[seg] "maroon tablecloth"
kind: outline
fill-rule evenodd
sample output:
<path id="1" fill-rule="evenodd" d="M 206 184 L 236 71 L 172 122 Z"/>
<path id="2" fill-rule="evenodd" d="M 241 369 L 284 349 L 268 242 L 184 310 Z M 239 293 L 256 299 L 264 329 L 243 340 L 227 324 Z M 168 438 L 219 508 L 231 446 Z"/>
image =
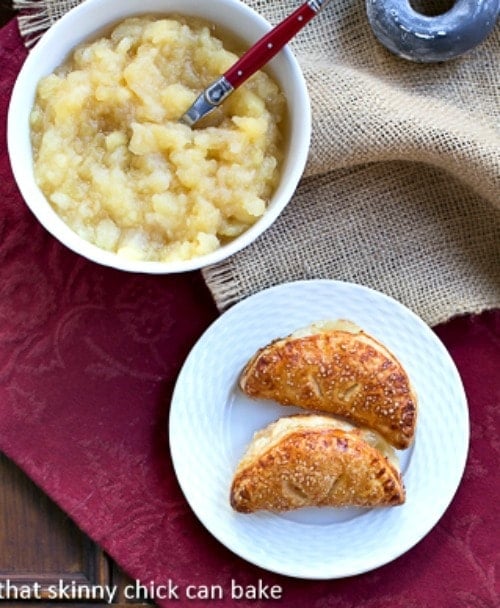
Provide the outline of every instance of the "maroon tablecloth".
<path id="1" fill-rule="evenodd" d="M 345 608 L 500 607 L 498 579 L 500 526 L 498 514 L 500 499 L 498 418 L 500 410 L 500 310 L 454 320 L 435 329 L 449 349 L 463 377 L 469 401 L 472 427 L 471 449 L 464 480 L 450 508 L 434 530 L 412 550 L 394 562 L 365 575 L 334 581 L 304 581 L 277 576 L 248 564 L 220 545 L 200 524 L 184 500 L 173 473 L 167 441 L 167 418 L 170 397 L 179 368 L 192 345 L 218 313 L 198 273 L 164 277 L 126 274 L 90 263 L 63 248 L 37 224 L 21 199 L 10 172 L 5 143 L 5 117 L 11 88 L 25 55 L 14 21 L 0 31 L 0 130 L 0 182 L 2 211 L 0 217 L 0 449 L 10 457 L 134 578 L 146 583 L 166 584 L 170 580 L 182 597 L 187 585 L 221 585 L 225 592 L 224 601 L 180 601 L 180 605 L 230 605 L 231 579 L 240 585 L 263 583 L 282 587 L 282 600 L 242 601 L 238 605 L 264 606 L 274 602 L 290 607 Z"/>

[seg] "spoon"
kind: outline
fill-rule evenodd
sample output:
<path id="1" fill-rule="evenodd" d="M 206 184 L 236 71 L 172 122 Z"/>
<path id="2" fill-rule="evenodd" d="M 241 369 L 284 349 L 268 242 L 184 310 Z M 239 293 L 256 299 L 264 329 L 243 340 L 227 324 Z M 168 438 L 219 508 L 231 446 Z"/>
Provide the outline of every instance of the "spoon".
<path id="1" fill-rule="evenodd" d="M 180 122 L 192 127 L 199 121 L 218 106 L 238 87 L 270 60 L 316 15 L 328 4 L 330 0 L 308 0 L 265 35 L 254 45 L 243 54 L 239 60 L 222 75 L 204 89 L 187 111 L 180 117 Z"/>

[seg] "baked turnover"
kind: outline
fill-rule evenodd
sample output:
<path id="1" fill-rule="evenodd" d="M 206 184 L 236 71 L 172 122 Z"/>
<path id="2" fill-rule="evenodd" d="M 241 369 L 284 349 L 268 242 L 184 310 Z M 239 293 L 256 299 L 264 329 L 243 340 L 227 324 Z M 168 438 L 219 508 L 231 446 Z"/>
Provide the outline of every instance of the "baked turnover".
<path id="1" fill-rule="evenodd" d="M 345 507 L 349 506 L 368 507 L 401 505 L 405 500 L 405 491 L 394 450 L 377 434 L 368 430 L 356 429 L 352 425 L 329 416 L 310 414 L 301 414 L 282 418 L 257 432 L 237 468 L 231 486 L 230 503 L 237 512 L 248 513 L 263 510 L 279 512 L 312 506 Z"/>
<path id="2" fill-rule="evenodd" d="M 282 339 L 275 340 L 257 352 L 247 364 L 240 378 L 240 387 L 250 397 L 273 400 L 285 406 L 294 405 L 305 409 L 338 415 L 376 431 L 395 447 L 400 449 L 407 448 L 414 439 L 417 411 L 417 398 L 408 376 L 400 362 L 384 345 L 349 321 L 317 323 Z"/>

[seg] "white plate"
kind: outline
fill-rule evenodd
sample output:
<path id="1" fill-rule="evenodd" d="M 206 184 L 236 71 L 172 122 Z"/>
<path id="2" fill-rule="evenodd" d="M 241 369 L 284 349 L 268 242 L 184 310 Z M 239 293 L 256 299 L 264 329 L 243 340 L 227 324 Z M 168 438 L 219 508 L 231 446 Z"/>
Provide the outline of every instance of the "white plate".
<path id="1" fill-rule="evenodd" d="M 399 557 L 426 535 L 441 517 L 455 494 L 464 470 L 468 447 L 469 429 L 467 403 L 460 377 L 448 352 L 430 328 L 412 312 L 391 298 L 362 286 L 334 281 L 316 280 L 284 284 L 256 294 L 234 306 L 210 326 L 192 350 L 183 367 L 174 392 L 170 417 L 170 445 L 175 470 L 181 487 L 192 509 L 210 532 L 229 549 L 248 561 L 273 572 L 308 579 L 340 578 L 368 571 Z M 417 432 L 413 448 L 398 452 L 407 493 L 406 503 L 399 507 L 372 509 L 305 509 L 278 515 L 265 512 L 248 515 L 233 513 L 228 498 L 233 472 L 254 432 L 281 416 L 295 413 L 293 408 L 248 399 L 237 389 L 237 379 L 244 365 L 258 348 L 314 321 L 339 318 L 349 319 L 383 342 L 399 359 L 406 369 L 419 397 Z"/>

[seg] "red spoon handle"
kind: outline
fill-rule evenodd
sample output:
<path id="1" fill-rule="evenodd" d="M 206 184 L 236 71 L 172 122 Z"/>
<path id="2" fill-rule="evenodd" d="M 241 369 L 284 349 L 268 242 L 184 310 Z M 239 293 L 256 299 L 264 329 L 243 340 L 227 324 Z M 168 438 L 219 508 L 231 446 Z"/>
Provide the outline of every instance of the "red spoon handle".
<path id="1" fill-rule="evenodd" d="M 308 0 L 290 15 L 271 30 L 245 53 L 241 57 L 235 64 L 224 73 L 224 76 L 231 85 L 236 88 L 269 61 L 317 14 L 322 3 Z"/>
<path id="2" fill-rule="evenodd" d="M 192 127 L 219 105 L 237 88 L 265 64 L 271 60 L 305 25 L 327 5 L 330 0 L 308 0 L 283 21 L 271 30 L 245 53 L 234 65 L 202 91 L 181 118 L 180 122 Z"/>

